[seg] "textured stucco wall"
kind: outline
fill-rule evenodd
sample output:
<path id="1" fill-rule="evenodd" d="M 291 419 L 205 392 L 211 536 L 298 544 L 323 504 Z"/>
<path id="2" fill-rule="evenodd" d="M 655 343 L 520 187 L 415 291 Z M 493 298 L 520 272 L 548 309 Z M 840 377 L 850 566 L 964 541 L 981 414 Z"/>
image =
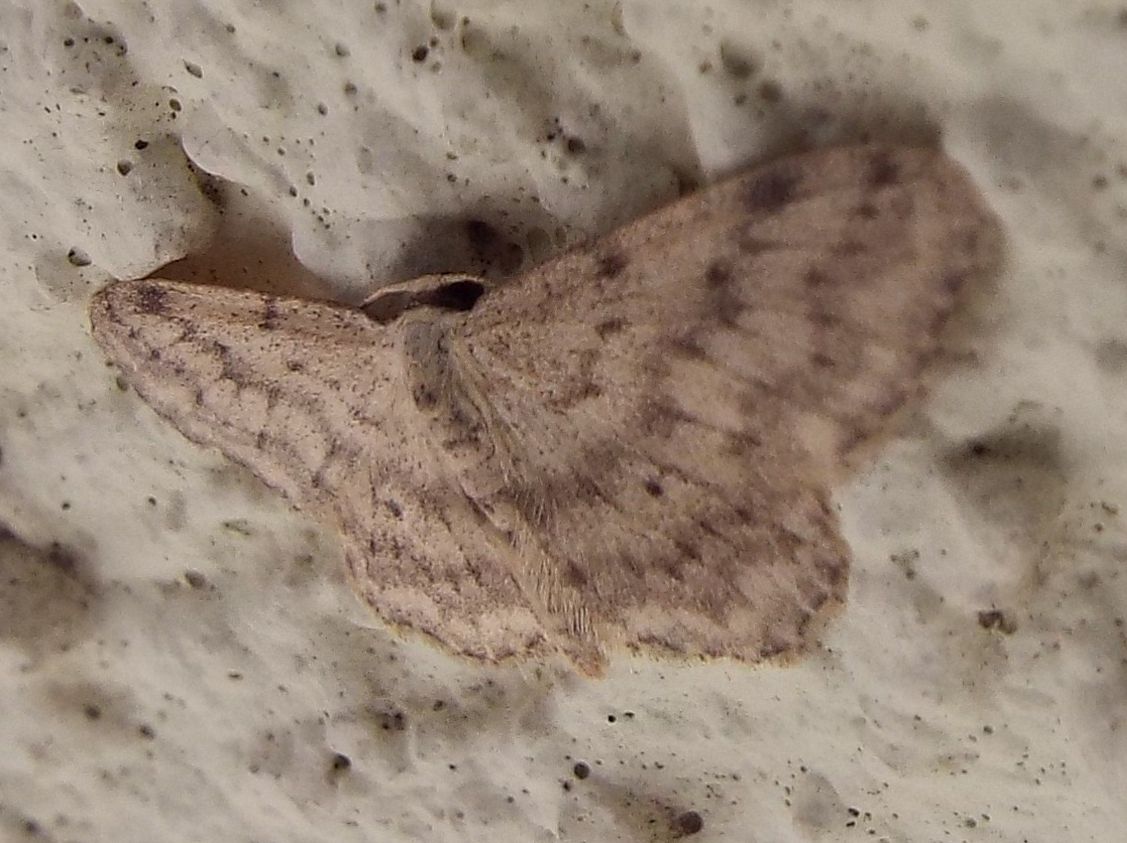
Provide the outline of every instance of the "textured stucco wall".
<path id="1" fill-rule="evenodd" d="M 1127 577 L 1127 327 L 1127 13 L 1112 3 L 912 3 L 398 2 L 12 0 L 0 6 L 0 525 L 0 838 L 18 840 L 666 840 L 686 831 L 677 818 L 697 811 L 707 840 L 1115 840 L 1127 819 Z M 190 445 L 117 382 L 87 333 L 86 301 L 107 280 L 143 275 L 176 260 L 162 275 L 357 301 L 377 283 L 445 269 L 505 275 L 749 162 L 799 146 L 870 136 L 911 140 L 936 136 L 971 171 L 1006 225 L 1009 263 L 995 285 L 971 299 L 957 331 L 958 356 L 927 402 L 837 499 L 856 558 L 848 604 L 809 659 L 786 669 L 615 660 L 607 680 L 589 683 L 556 664 L 484 670 L 390 633 L 356 601 L 344 580 L 336 542 L 220 456 Z"/>

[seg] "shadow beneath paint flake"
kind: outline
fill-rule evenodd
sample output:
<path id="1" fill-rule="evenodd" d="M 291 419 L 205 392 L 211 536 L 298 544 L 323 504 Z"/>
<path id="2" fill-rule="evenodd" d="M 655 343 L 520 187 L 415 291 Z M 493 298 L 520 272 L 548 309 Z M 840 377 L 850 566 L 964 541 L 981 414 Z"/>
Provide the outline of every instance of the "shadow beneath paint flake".
<path id="1" fill-rule="evenodd" d="M 362 254 L 368 267 L 384 267 L 350 291 L 347 277 L 335 282 L 304 266 L 295 253 L 289 230 L 267 208 L 232 184 L 206 173 L 206 194 L 221 211 L 224 219 L 207 248 L 156 269 L 148 277 L 219 286 L 299 298 L 345 300 L 356 305 L 386 284 L 438 273 L 461 273 L 493 279 L 508 277 L 526 265 L 526 248 L 511 234 L 478 215 L 469 218 L 435 217 L 347 222 L 349 239 L 363 241 Z"/>
<path id="2" fill-rule="evenodd" d="M 96 587 L 79 560 L 67 549 L 54 542 L 44 549 L 31 545 L 0 524 L 0 641 L 14 641 L 36 659 L 67 649 L 86 638 L 97 624 L 99 597 Z"/>

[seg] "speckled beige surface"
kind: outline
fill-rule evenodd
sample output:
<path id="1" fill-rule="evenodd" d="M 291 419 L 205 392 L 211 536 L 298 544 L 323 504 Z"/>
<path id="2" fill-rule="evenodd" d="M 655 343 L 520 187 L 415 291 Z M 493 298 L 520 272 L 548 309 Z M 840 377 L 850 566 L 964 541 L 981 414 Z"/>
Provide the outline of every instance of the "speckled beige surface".
<path id="1" fill-rule="evenodd" d="M 702 820 L 698 840 L 1115 841 L 1127 819 L 1127 577 L 1127 195 L 1127 12 L 1101 3 L 797 4 L 282 2 L 16 2 L 0 6 L 0 249 L 0 525 L 0 838 L 70 841 L 670 840 Z M 503 276 L 751 161 L 806 145 L 863 137 L 926 138 L 936 135 L 976 178 L 1007 227 L 1008 265 L 994 286 L 971 299 L 953 340 L 959 353 L 929 399 L 837 499 L 856 558 L 848 603 L 811 657 L 789 668 L 662 664 L 617 657 L 606 681 L 583 681 L 557 663 L 501 670 L 479 668 L 387 631 L 347 589 L 336 542 L 220 456 L 190 445 L 117 382 L 89 337 L 85 309 L 93 289 L 180 260 L 161 274 L 357 301 L 376 283 L 451 268 Z"/>

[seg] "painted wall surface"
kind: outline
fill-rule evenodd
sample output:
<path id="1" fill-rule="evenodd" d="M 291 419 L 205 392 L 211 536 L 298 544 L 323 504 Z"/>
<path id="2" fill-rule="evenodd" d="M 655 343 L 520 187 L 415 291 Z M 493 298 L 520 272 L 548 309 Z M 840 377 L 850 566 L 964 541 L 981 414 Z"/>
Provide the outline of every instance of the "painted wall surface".
<path id="1" fill-rule="evenodd" d="M 69 841 L 663 841 L 685 836 L 716 841 L 1107 841 L 1121 839 L 1127 807 L 1127 363 L 1127 9 L 1103 2 L 579 2 L 208 0 L 10 0 L 0 9 L 0 733 L 0 839 Z M 936 140 L 973 175 L 1006 229 L 1007 263 L 994 283 L 970 297 L 956 324 L 944 376 L 836 499 L 854 557 L 848 602 L 808 657 L 788 667 L 661 663 L 619 655 L 602 681 L 583 680 L 558 661 L 485 669 L 388 630 L 350 591 L 337 540 L 219 454 L 191 445 L 125 388 L 90 338 L 86 304 L 106 282 L 149 274 L 357 303 L 381 284 L 439 271 L 470 271 L 501 279 L 743 166 L 800 148 L 867 138 Z"/>

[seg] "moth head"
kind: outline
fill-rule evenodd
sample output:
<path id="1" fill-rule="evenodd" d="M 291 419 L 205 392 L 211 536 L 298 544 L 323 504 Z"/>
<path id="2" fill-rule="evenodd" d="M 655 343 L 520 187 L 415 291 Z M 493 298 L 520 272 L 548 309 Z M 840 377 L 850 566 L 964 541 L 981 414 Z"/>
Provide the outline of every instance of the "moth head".
<path id="1" fill-rule="evenodd" d="M 471 310 L 488 289 L 483 280 L 473 276 L 446 273 L 422 276 L 411 280 L 390 285 L 375 292 L 360 305 L 360 309 L 373 320 L 385 325 L 394 321 L 407 312 L 422 307 L 427 307 L 445 311 L 464 312 Z"/>

